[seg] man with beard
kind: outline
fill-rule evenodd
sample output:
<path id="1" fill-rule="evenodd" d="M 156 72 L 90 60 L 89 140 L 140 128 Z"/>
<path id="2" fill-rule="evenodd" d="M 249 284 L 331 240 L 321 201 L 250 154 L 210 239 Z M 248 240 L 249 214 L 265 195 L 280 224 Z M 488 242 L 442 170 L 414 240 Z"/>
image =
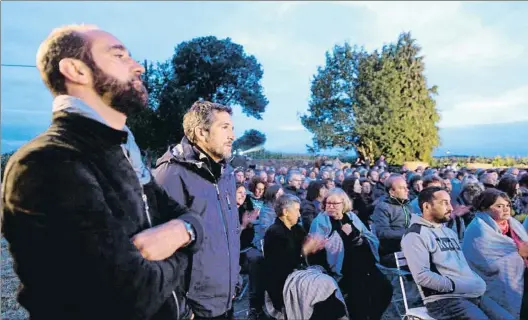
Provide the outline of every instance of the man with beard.
<path id="1" fill-rule="evenodd" d="M 202 219 L 175 202 L 153 180 L 141 160 L 139 149 L 125 123 L 127 116 L 146 106 L 147 94 L 140 78 L 144 70 L 130 55 L 122 43 L 112 35 L 92 26 L 66 26 L 53 31 L 41 45 L 37 54 L 37 66 L 45 84 L 54 96 L 52 123 L 46 131 L 19 149 L 11 158 L 6 167 L 3 189 L 3 232 L 10 245 L 17 273 L 23 286 L 18 297 L 20 304 L 27 309 L 32 319 L 170 319 L 189 318 L 191 313 L 184 303 L 185 272 L 191 252 L 198 249 L 203 237 Z"/>
<path id="2" fill-rule="evenodd" d="M 203 218 L 206 237 L 202 249 L 193 255 L 189 291 L 186 295 L 194 313 L 198 319 L 225 319 L 233 317 L 233 300 L 239 272 L 240 238 L 240 231 L 236 201 L 235 177 L 232 169 L 228 162 L 231 155 L 234 138 L 233 125 L 231 118 L 232 111 L 230 107 L 206 101 L 196 101 L 184 116 L 183 127 L 185 135 L 179 144 L 171 147 L 157 162 L 154 174 L 156 181 L 177 201 L 199 213 Z"/>
<path id="3" fill-rule="evenodd" d="M 445 222 L 449 221 L 452 210 L 449 193 L 440 187 L 428 187 L 419 194 L 419 204 L 422 211 L 422 217 L 413 214 L 410 225 L 401 242 L 402 250 L 407 261 L 408 266 L 417 285 L 422 287 L 421 294 L 428 313 L 432 317 L 436 319 L 489 319 L 479 307 L 479 299 L 486 290 L 486 284 L 483 279 L 471 270 L 462 252 L 458 237 L 454 231 L 445 226 Z"/>

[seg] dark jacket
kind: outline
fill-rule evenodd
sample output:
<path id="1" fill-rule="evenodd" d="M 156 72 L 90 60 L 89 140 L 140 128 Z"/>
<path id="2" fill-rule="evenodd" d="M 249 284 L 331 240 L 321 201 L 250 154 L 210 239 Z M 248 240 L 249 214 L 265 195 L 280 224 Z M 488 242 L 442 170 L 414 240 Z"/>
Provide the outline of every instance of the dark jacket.
<path id="1" fill-rule="evenodd" d="M 313 220 L 321 211 L 318 207 L 317 209 L 314 201 L 302 200 L 300 214 L 301 212 L 302 225 L 307 233 L 311 232 L 310 231 L 311 224 Z"/>
<path id="2" fill-rule="evenodd" d="M 371 217 L 375 230 L 376 235 L 380 241 L 380 256 L 391 254 L 398 251 L 401 251 L 400 242 L 407 228 L 409 227 L 410 223 L 412 209 L 408 200 L 401 201 L 389 196 L 380 199 L 375 206 L 374 211 Z"/>
<path id="3" fill-rule="evenodd" d="M 285 185 L 283 188 L 284 192 L 288 194 L 290 194 L 296 196 L 301 200 L 305 198 L 305 191 L 301 189 L 297 189 L 294 187 L 290 185 Z"/>
<path id="4" fill-rule="evenodd" d="M 373 185 L 372 186 L 372 199 L 375 200 L 385 195 L 386 195 L 386 189 L 383 183 L 382 183 L 378 181 Z"/>
<path id="5" fill-rule="evenodd" d="M 183 138 L 180 144 L 172 148 L 157 161 L 157 167 L 153 173 L 157 182 L 178 202 L 184 204 L 202 216 L 204 221 L 205 237 L 202 249 L 193 255 L 190 285 L 187 296 L 194 313 L 199 317 L 215 317 L 223 314 L 232 308 L 232 298 L 235 293 L 235 287 L 238 280 L 240 245 L 240 229 L 239 216 L 236 203 L 235 177 L 232 168 L 227 164 L 216 163 L 198 148 L 190 143 L 187 138 Z"/>
<path id="6" fill-rule="evenodd" d="M 142 198 L 142 187 L 120 145 L 126 140 L 128 134 L 79 115 L 57 112 L 48 130 L 19 149 L 11 158 L 6 169 L 3 190 L 3 232 L 10 245 L 17 273 L 23 286 L 19 294 L 19 303 L 28 310 L 32 319 L 176 319 L 176 304 L 172 296 L 173 289 L 181 297 L 184 291 L 185 276 L 189 255 L 184 248 L 164 261 L 146 261 L 130 240 L 132 236 L 149 227 L 145 204 Z M 176 217 L 191 222 L 198 236 L 196 245 L 199 246 L 204 234 L 200 217 L 190 213 L 168 197 L 162 189 L 151 183 L 144 187 L 153 223 L 165 222 Z"/>
<path id="7" fill-rule="evenodd" d="M 282 294 L 284 285 L 289 274 L 297 268 L 302 266 L 301 250 L 306 233 L 300 225 L 295 225 L 289 230 L 279 218 L 276 218 L 275 222 L 266 232 L 264 238 L 264 277 L 265 289 L 268 293 L 276 310 L 281 310 L 284 305 L 283 294 Z"/>

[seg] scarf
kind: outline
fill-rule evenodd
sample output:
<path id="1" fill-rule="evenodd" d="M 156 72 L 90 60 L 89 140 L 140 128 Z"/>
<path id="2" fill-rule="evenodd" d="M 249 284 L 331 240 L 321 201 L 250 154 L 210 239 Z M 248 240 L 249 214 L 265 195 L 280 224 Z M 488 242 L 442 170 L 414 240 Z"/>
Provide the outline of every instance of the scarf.
<path id="1" fill-rule="evenodd" d="M 78 114 L 90 119 L 97 121 L 108 126 L 108 123 L 92 108 L 80 99 L 72 96 L 64 95 L 59 95 L 54 99 L 52 112 L 57 112 L 61 111 L 71 113 Z M 122 148 L 125 155 L 131 164 L 141 184 L 144 185 L 150 182 L 151 178 L 150 172 L 143 162 L 141 156 L 140 150 L 130 129 L 125 125 L 122 131 L 126 131 L 128 135 L 126 143 L 121 145 Z"/>

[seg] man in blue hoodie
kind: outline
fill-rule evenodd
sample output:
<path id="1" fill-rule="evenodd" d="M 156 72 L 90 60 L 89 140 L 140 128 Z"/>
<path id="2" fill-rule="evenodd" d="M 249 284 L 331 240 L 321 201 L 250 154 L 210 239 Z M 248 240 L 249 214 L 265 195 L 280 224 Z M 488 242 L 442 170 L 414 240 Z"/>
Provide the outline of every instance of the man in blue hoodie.
<path id="1" fill-rule="evenodd" d="M 203 248 L 194 254 L 191 262 L 192 268 L 187 296 L 195 316 L 200 319 L 229 319 L 233 317 L 233 299 L 239 271 L 240 237 L 240 228 L 236 201 L 235 178 L 233 171 L 228 162 L 231 155 L 234 138 L 231 107 L 205 101 L 195 102 L 184 117 L 183 126 L 185 135 L 180 144 L 172 147 L 157 161 L 156 168 L 153 173 L 157 182 L 164 187 L 168 194 L 178 202 L 192 209 L 203 217 L 205 233 Z"/>

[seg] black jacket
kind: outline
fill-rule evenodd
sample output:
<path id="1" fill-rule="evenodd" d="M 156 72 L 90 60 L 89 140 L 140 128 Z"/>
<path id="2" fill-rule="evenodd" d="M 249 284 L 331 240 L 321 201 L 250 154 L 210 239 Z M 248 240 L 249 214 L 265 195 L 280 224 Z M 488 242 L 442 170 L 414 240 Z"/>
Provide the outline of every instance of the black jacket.
<path id="1" fill-rule="evenodd" d="M 382 183 L 378 181 L 373 185 L 372 186 L 372 200 L 376 200 L 381 197 L 385 195 L 386 195 L 386 189 L 383 183 Z"/>
<path id="2" fill-rule="evenodd" d="M 312 221 L 318 215 L 321 210 L 318 209 L 320 208 L 316 208 L 314 201 L 302 200 L 301 205 L 301 211 L 300 209 L 301 214 L 302 224 L 306 232 L 309 233 Z"/>
<path id="3" fill-rule="evenodd" d="M 131 237 L 149 227 L 145 204 L 142 197 L 142 188 L 120 145 L 126 140 L 128 134 L 79 115 L 59 112 L 54 114 L 53 121 L 48 130 L 19 149 L 11 158 L 6 168 L 3 190 L 3 230 L 15 262 L 15 269 L 23 286 L 18 298 L 20 304 L 28 310 L 32 319 L 177 319 L 176 305 L 171 292 L 183 297 L 189 251 L 198 249 L 203 237 L 202 219 L 170 199 L 164 191 L 153 182 L 143 186 L 154 225 L 177 217 L 189 222 L 195 228 L 198 238 L 193 247 L 181 250 L 164 261 L 149 261 L 144 259 L 131 241 Z"/>
<path id="4" fill-rule="evenodd" d="M 295 225 L 289 230 L 280 219 L 276 218 L 275 223 L 269 227 L 264 236 L 264 277 L 265 289 L 268 293 L 276 310 L 281 310 L 284 305 L 283 295 L 282 294 L 284 285 L 289 274 L 302 265 L 301 251 L 306 233 L 300 225 Z"/>

